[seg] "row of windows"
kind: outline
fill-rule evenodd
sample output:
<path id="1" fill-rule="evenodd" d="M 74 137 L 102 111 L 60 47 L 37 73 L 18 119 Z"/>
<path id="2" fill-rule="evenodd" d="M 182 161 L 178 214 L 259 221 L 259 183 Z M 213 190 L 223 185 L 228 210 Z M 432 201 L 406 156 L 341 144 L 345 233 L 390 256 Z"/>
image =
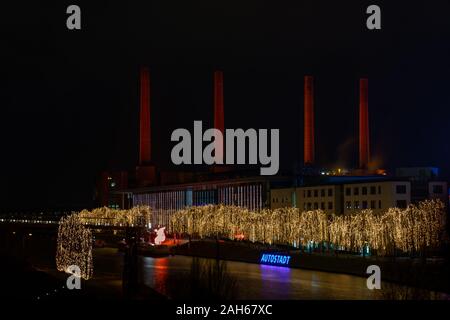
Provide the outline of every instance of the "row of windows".
<path id="1" fill-rule="evenodd" d="M 378 190 L 378 194 L 381 194 L 381 186 L 375 187 L 377 186 L 371 186 L 370 188 L 366 187 L 354 187 L 353 190 L 353 195 L 360 195 L 360 188 L 361 190 L 361 194 L 363 195 L 367 195 L 369 191 L 371 195 L 376 195 Z M 347 197 L 352 195 L 352 189 L 351 187 L 347 187 L 345 192 Z"/>
<path id="2" fill-rule="evenodd" d="M 284 197 L 286 198 L 281 198 L 281 202 L 279 198 L 273 198 L 272 201 L 274 203 L 280 203 L 278 202 L 285 203 L 290 203 L 289 199 L 287 198 L 289 197 Z"/>
<path id="3" fill-rule="evenodd" d="M 372 186 L 368 187 L 364 186 L 365 187 L 346 187 L 345 194 L 347 196 L 369 195 L 381 195 L 382 191 L 381 186 Z M 319 197 L 326 197 L 324 196 L 333 197 L 333 191 L 332 187 L 327 189 L 303 190 L 303 198 L 310 198 L 314 197 L 315 198 Z M 407 194 L 407 189 L 406 185 L 396 185 L 396 194 Z"/>
<path id="4" fill-rule="evenodd" d="M 368 195 L 370 192 L 370 195 L 374 195 L 378 194 L 379 196 L 382 192 L 382 190 L 381 186 L 375 187 L 377 186 L 364 187 L 366 186 L 362 187 L 353 187 L 353 195 L 352 193 L 352 189 L 351 187 L 347 187 L 345 192 L 347 197 L 352 195 L 357 196 L 361 194 L 362 195 Z M 396 185 L 396 193 L 399 194 L 406 194 L 407 192 L 407 186 L 405 185 Z"/>
<path id="5" fill-rule="evenodd" d="M 328 197 L 332 197 L 333 195 L 333 189 L 331 188 L 327 189 L 326 191 L 326 189 L 304 190 L 303 192 L 303 196 L 304 198 L 319 197 L 319 190 L 320 192 L 320 197 L 325 197 L 326 193 L 328 196 Z"/>
<path id="6" fill-rule="evenodd" d="M 313 202 L 315 203 L 307 202 L 309 203 L 304 203 L 304 210 L 310 210 L 314 209 L 315 210 L 319 209 L 319 205 L 321 210 L 325 210 L 326 208 L 329 210 L 333 210 L 333 202 L 328 202 L 327 208 L 325 202 L 321 202 L 320 204 L 317 202 Z"/>

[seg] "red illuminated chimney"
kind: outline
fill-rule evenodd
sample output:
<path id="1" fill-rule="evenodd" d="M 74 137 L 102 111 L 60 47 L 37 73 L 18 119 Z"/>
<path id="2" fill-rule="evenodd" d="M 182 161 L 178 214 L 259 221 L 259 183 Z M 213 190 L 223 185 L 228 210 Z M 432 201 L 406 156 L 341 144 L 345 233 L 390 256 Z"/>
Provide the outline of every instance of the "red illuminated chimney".
<path id="1" fill-rule="evenodd" d="M 304 79 L 304 165 L 310 165 L 314 163 L 314 93 L 313 76 L 305 76 Z"/>
<path id="2" fill-rule="evenodd" d="M 224 100 L 223 77 L 223 71 L 215 71 L 214 74 L 214 128 L 220 130 L 223 134 L 225 133 L 224 116 Z M 215 147 L 215 151 L 217 156 L 223 156 L 223 145 L 219 145 L 218 142 Z"/>
<path id="3" fill-rule="evenodd" d="M 360 88 L 359 105 L 359 165 L 361 169 L 368 169 L 370 153 L 369 146 L 370 148 L 369 137 L 369 123 L 368 100 L 368 78 L 361 78 L 359 84 Z"/>
<path id="4" fill-rule="evenodd" d="M 150 113 L 150 81 L 149 72 L 148 68 L 144 67 L 140 71 L 140 136 L 139 159 L 139 165 L 142 165 L 151 161 L 151 136 Z"/>
<path id="5" fill-rule="evenodd" d="M 223 135 L 224 131 L 224 104 L 223 81 L 223 71 L 215 71 L 214 74 L 214 128 L 219 129 Z"/>

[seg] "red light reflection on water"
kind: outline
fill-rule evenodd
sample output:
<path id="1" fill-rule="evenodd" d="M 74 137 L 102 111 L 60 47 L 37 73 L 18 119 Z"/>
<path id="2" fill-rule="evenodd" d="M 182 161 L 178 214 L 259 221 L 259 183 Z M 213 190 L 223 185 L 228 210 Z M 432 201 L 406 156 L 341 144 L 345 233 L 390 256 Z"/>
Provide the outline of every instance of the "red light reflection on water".
<path id="1" fill-rule="evenodd" d="M 155 258 L 153 264 L 154 262 L 154 289 L 155 289 L 163 294 L 167 294 L 167 282 L 169 270 L 169 259 L 167 258 Z"/>

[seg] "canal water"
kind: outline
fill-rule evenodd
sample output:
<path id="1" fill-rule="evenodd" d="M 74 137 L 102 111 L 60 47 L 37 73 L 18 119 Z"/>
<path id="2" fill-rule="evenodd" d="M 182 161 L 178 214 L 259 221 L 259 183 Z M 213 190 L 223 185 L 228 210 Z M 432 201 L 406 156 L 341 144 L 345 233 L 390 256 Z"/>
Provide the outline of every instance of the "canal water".
<path id="1" fill-rule="evenodd" d="M 355 276 L 300 269 L 292 269 L 285 267 L 263 265 L 229 261 L 225 263 L 228 274 L 234 278 L 237 287 L 236 294 L 238 299 L 365 299 L 376 299 L 381 297 L 375 290 L 369 290 L 366 285 L 366 279 Z M 146 285 L 165 295 L 169 294 L 170 279 L 179 278 L 188 274 L 192 264 L 192 257 L 184 256 L 173 256 L 162 258 L 141 257 L 141 281 Z M 206 262 L 209 259 L 199 258 L 200 262 Z"/>

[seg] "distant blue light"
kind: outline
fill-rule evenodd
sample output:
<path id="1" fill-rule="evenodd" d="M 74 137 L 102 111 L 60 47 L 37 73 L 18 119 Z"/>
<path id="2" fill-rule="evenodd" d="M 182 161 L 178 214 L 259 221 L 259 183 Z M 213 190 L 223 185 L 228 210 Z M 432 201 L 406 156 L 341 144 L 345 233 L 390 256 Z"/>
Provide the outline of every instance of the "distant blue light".
<path id="1" fill-rule="evenodd" d="M 288 255 L 268 254 L 262 254 L 262 255 L 260 259 L 260 263 L 262 264 L 277 265 L 288 266 L 291 258 L 292 257 Z"/>

